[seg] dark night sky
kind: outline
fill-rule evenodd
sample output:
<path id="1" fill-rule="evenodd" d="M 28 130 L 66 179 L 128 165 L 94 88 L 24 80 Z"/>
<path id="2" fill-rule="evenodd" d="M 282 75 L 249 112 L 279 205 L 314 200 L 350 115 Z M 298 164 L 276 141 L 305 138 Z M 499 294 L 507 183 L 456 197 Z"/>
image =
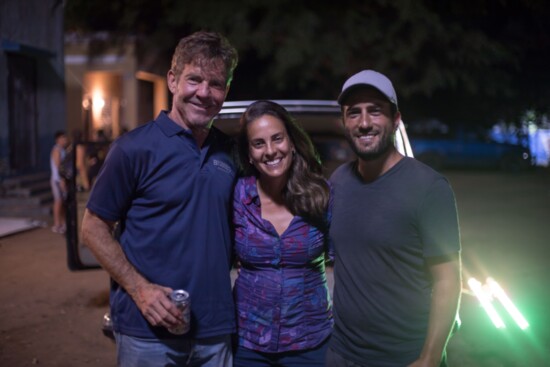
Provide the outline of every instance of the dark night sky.
<path id="1" fill-rule="evenodd" d="M 278 99 L 335 99 L 344 80 L 350 75 L 364 68 L 374 68 L 388 74 L 395 84 L 402 111 L 411 118 L 440 118 L 451 124 L 491 124 L 501 118 L 514 120 L 528 108 L 547 113 L 550 105 L 550 34 L 548 27 L 550 7 L 545 0 L 481 0 L 474 2 L 424 0 L 414 3 L 398 0 L 391 2 L 342 0 L 339 4 L 311 1 L 273 0 L 266 4 L 235 1 L 219 3 L 207 0 L 191 3 L 172 0 L 152 1 L 143 0 L 129 3 L 113 2 L 109 0 L 72 0 L 66 4 L 66 29 L 105 30 L 121 34 L 136 33 L 147 36 L 153 48 L 164 50 L 162 60 L 168 61 L 178 38 L 200 28 L 223 32 L 239 50 L 240 61 L 228 99 L 232 100 L 265 98 Z"/>

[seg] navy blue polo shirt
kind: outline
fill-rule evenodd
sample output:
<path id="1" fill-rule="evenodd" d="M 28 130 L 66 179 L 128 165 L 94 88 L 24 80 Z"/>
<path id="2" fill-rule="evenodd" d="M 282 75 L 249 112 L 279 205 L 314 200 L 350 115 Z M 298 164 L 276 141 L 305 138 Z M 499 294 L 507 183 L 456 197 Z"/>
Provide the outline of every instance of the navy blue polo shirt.
<path id="1" fill-rule="evenodd" d="M 214 127 L 200 150 L 190 131 L 178 126 L 163 110 L 157 119 L 127 133 L 114 142 L 93 188 L 86 208 L 108 221 L 119 221 L 121 228 L 120 243 L 127 258 L 146 279 L 160 285 L 189 291 L 191 299 L 191 332 L 185 336 L 201 338 L 232 333 L 236 330 L 230 276 L 232 241 L 230 225 L 231 197 L 236 176 L 236 165 L 232 158 L 232 144 L 231 139 Z M 163 328 L 150 326 L 125 290 L 113 281 L 111 288 L 111 312 L 115 331 L 134 336 L 149 338 L 164 338 L 175 337 Z"/>

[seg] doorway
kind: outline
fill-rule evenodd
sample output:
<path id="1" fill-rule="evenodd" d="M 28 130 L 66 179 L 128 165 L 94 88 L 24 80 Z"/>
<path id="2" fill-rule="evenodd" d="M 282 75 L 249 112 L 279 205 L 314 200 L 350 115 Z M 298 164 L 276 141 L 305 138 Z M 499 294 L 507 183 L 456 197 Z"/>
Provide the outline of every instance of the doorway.
<path id="1" fill-rule="evenodd" d="M 9 139 L 9 168 L 12 173 L 23 173 L 31 171 L 37 167 L 38 158 L 37 151 L 37 118 L 36 95 L 36 65 L 34 59 L 26 56 L 14 54 L 7 54 L 8 76 L 8 117 Z"/>

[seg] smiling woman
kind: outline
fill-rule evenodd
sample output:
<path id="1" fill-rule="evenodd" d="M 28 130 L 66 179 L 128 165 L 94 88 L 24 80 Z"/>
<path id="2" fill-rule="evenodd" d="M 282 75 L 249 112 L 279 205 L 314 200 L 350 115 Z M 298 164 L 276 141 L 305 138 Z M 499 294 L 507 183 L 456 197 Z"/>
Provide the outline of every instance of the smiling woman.
<path id="1" fill-rule="evenodd" d="M 241 118 L 241 128 L 238 138 L 240 162 L 247 175 L 237 182 L 234 193 L 235 251 L 241 266 L 234 288 L 238 319 L 238 346 L 235 356 L 235 366 L 263 365 L 294 365 L 309 358 L 323 366 L 328 337 L 332 329 L 332 311 L 325 271 L 325 259 L 333 257 L 327 234 L 330 223 L 330 188 L 322 173 L 322 167 L 309 137 L 296 123 L 283 107 L 271 101 L 257 101 L 249 106 Z"/>
<path id="2" fill-rule="evenodd" d="M 286 130 L 284 123 L 279 119 L 273 116 L 263 115 L 250 123 L 247 129 L 247 133 L 249 144 L 249 163 L 259 172 L 262 177 L 268 177 L 272 180 L 279 178 L 282 180 L 286 180 L 295 150 Z"/>

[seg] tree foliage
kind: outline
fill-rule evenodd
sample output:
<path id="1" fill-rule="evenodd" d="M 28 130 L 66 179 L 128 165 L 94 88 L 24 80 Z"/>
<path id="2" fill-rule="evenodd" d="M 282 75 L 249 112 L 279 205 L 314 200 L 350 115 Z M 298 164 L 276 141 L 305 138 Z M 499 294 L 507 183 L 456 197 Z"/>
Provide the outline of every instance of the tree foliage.
<path id="1" fill-rule="evenodd" d="M 68 0 L 66 4 L 66 23 L 68 31 L 108 31 L 114 36 L 132 34 L 143 40 L 147 49 L 157 51 L 168 60 L 177 40 L 190 32 L 201 29 L 223 32 L 238 49 L 241 61 L 237 70 L 230 97 L 235 99 L 278 98 L 335 98 L 345 78 L 361 69 L 374 68 L 390 76 L 407 111 L 419 115 L 438 114 L 447 119 L 459 120 L 469 118 L 472 122 L 520 113 L 526 108 L 547 109 L 550 98 L 548 68 L 550 41 L 545 26 L 549 13 L 543 0 L 517 1 L 482 0 L 475 2 L 424 0 L 342 0 L 338 2 L 282 0 L 189 1 L 175 0 L 94 0 Z"/>

